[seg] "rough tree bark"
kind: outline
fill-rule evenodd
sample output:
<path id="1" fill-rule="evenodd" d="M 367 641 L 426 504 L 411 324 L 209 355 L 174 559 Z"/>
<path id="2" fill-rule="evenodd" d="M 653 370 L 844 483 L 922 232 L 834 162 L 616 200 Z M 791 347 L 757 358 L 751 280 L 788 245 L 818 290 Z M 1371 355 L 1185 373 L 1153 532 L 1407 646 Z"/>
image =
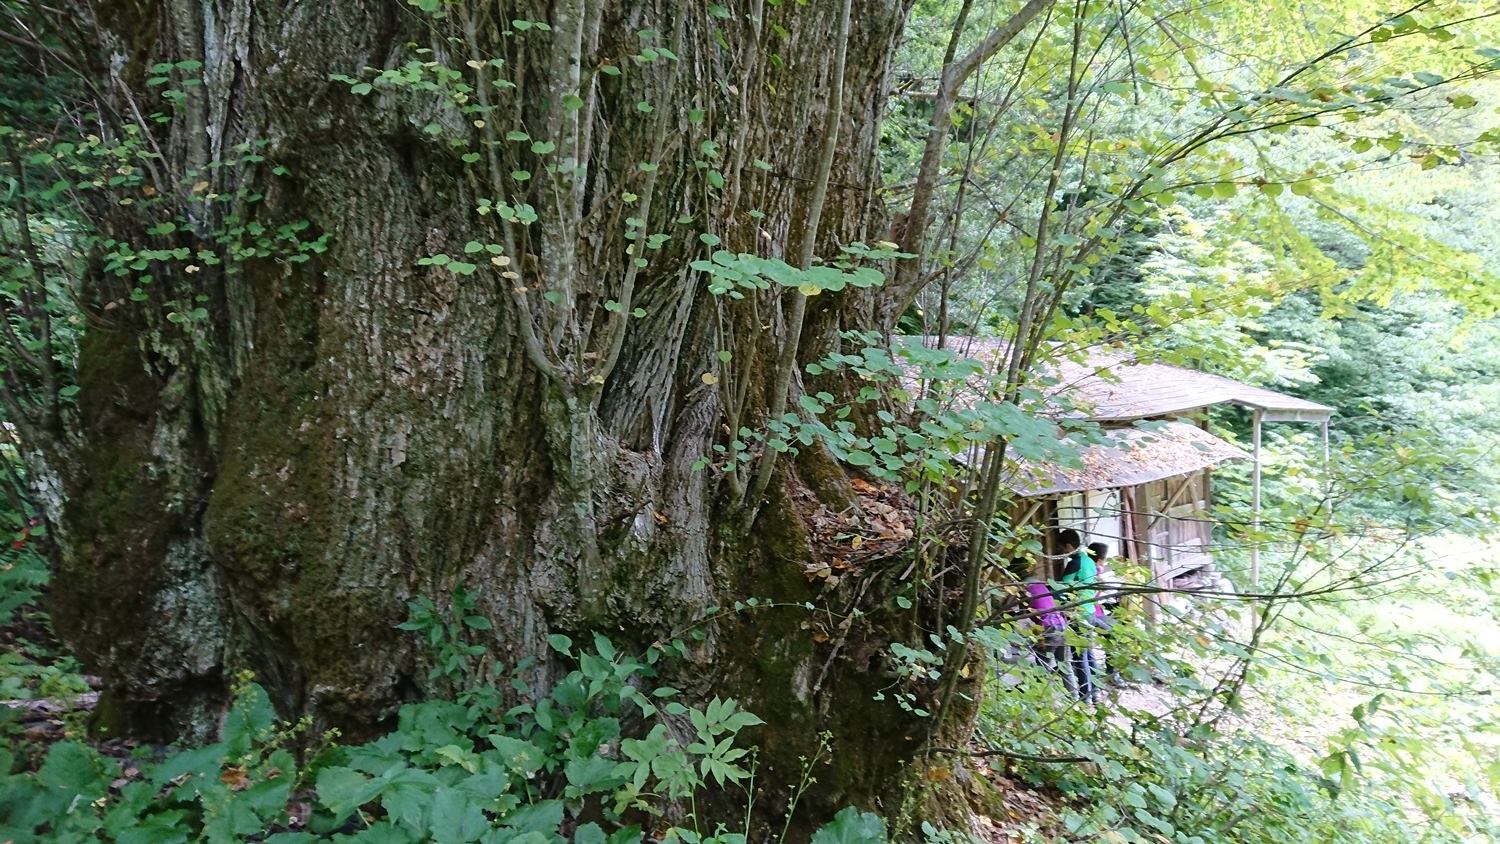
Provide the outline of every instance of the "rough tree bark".
<path id="1" fill-rule="evenodd" d="M 329 251 L 301 264 L 266 256 L 228 265 L 160 264 L 148 286 L 94 264 L 83 297 L 91 324 L 80 351 L 78 420 L 71 434 L 30 445 L 59 549 L 54 608 L 58 630 L 107 685 L 100 725 L 145 736 L 209 736 L 236 670 L 254 670 L 287 718 L 309 714 L 355 738 L 381 730 L 399 704 L 425 694 L 422 656 L 397 625 L 411 596 L 468 588 L 496 624 L 489 647 L 504 664 L 537 656 L 536 681 L 546 684 L 549 633 L 600 631 L 641 646 L 683 629 L 703 608 L 747 597 L 848 609 L 879 604 L 906 563 L 867 571 L 831 590 L 803 576 L 814 552 L 806 515 L 824 498 L 848 496 L 815 455 L 783 462 L 752 530 L 714 475 L 691 466 L 726 437 L 721 390 L 702 379 L 725 347 L 746 384 L 742 424 L 763 423 L 785 325 L 777 292 L 734 303 L 716 299 L 687 264 L 709 253 L 697 234 L 718 236 L 728 249 L 794 259 L 819 146 L 840 4 L 604 0 L 448 5 L 439 19 L 397 0 L 99 0 L 54 21 L 90 57 L 105 115 L 169 115 L 146 126 L 161 155 L 149 195 L 173 198 L 150 214 L 114 203 L 91 209 L 101 235 L 141 246 L 211 249 L 233 214 L 270 229 L 307 221 L 303 240 L 329 234 Z M 874 694 L 889 683 L 878 657 L 891 634 L 863 620 L 819 646 L 805 612 L 774 608 L 717 621 L 676 680 L 697 696 L 734 695 L 770 723 L 757 737 L 770 782 L 785 785 L 822 730 L 833 731 L 836 754 L 807 803 L 809 821 L 849 801 L 883 810 L 925 728 Z M 831 257 L 841 243 L 881 240 L 889 225 L 877 195 L 879 125 L 908 0 L 854 3 L 839 140 L 816 252 Z M 516 87 L 485 86 L 488 129 L 461 122 L 432 95 L 379 88 L 366 97 L 329 78 L 429 61 L 470 69 L 475 56 Z M 805 363 L 837 345 L 841 328 L 889 330 L 869 293 L 816 300 L 800 354 Z M 462 275 L 417 261 L 439 252 L 459 256 L 468 241 L 506 242 L 512 263 Z M 183 61 L 204 63 L 176 110 L 162 107 L 150 66 Z M 672 238 L 637 271 L 624 238 L 633 214 Z M 480 198 L 533 203 L 540 221 L 511 227 L 474 213 Z M 173 303 L 206 296 L 207 319 L 180 324 L 162 319 Z M 560 147 L 546 162 L 502 136 L 516 129 Z M 650 46 L 670 46 L 679 61 L 632 59 Z M 604 309 L 610 298 L 647 312 L 637 320 Z M 144 229 L 177 214 L 176 232 L 149 236 Z M 265 161 L 243 161 L 236 145 L 257 143 Z M 471 166 L 460 157 L 474 149 L 498 157 Z M 242 189 L 260 200 L 207 201 Z M 523 185 L 507 175 L 524 167 L 535 175 Z M 522 32 L 512 21 L 547 22 Z M 583 105 L 558 108 L 575 91 Z"/>

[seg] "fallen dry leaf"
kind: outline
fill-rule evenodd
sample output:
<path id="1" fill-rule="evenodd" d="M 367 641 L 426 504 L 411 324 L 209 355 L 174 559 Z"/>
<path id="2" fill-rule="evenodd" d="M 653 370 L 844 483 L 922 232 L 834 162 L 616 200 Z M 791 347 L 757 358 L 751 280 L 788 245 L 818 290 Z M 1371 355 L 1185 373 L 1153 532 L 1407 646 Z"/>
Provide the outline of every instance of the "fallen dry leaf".
<path id="1" fill-rule="evenodd" d="M 252 784 L 244 767 L 232 767 L 224 771 L 220 777 L 221 782 L 229 786 L 234 791 L 240 791 L 247 788 Z"/>

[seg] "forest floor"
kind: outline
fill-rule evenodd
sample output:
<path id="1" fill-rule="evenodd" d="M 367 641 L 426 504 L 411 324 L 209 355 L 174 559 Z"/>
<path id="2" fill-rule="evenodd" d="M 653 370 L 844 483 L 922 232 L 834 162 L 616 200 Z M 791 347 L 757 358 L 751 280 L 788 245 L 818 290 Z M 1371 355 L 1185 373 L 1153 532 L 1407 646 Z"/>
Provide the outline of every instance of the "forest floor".
<path id="1" fill-rule="evenodd" d="M 1052 790 L 1039 789 L 1020 781 L 981 767 L 978 772 L 986 774 L 996 793 L 996 802 L 1001 811 L 976 815 L 974 832 L 987 844 L 1018 844 L 1038 840 L 1057 840 L 1061 835 L 1063 827 L 1060 817 L 1066 805 L 1064 796 Z"/>

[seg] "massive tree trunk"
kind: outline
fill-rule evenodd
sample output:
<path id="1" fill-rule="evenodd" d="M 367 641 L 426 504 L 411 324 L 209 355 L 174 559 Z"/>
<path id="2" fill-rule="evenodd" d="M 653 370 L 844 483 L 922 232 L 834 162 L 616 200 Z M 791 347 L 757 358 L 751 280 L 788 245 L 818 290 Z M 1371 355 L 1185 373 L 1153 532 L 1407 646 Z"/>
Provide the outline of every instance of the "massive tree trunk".
<path id="1" fill-rule="evenodd" d="M 80 353 L 76 427 L 33 454 L 60 549 L 53 610 L 60 633 L 107 683 L 100 724 L 110 730 L 201 738 L 212 733 L 234 673 L 253 670 L 287 718 L 309 714 L 355 738 L 380 730 L 400 704 L 428 693 L 420 649 L 397 628 L 410 597 L 467 587 L 496 624 L 488 645 L 501 663 L 538 657 L 535 680 L 546 683 L 548 633 L 598 630 L 639 646 L 686 631 L 703 609 L 750 597 L 845 612 L 880 605 L 908 560 L 827 586 L 804 575 L 817 556 L 808 516 L 841 485 L 817 453 L 780 463 L 764 502 L 739 503 L 717 471 L 692 467 L 728 439 L 717 353 L 727 349 L 746 392 L 741 425 L 763 425 L 789 299 L 773 290 L 737 302 L 715 297 L 688 264 L 711 253 L 700 233 L 722 239 L 722 248 L 794 260 L 821 139 L 840 8 L 836 2 L 689 4 L 632 0 L 440 6 L 437 17 L 398 1 L 109 0 L 76 11 L 76 36 L 96 62 L 101 111 L 119 124 L 142 119 L 154 150 L 130 207 L 113 197 L 93 210 L 100 234 L 138 249 L 188 247 L 193 256 L 118 274 L 101 246 L 82 297 L 91 322 Z M 836 764 L 821 771 L 809 818 L 847 801 L 878 807 L 926 729 L 875 693 L 890 682 L 879 661 L 888 634 L 865 621 L 826 631 L 806 611 L 781 607 L 734 614 L 713 623 L 676 680 L 698 696 L 735 695 L 770 723 L 758 737 L 770 782 L 785 787 L 824 729 L 833 731 Z M 907 0 L 854 4 L 838 146 L 816 251 L 887 236 L 876 155 L 891 63 Z M 809 314 L 801 360 L 829 351 L 845 329 L 884 330 L 869 293 L 821 297 Z M 334 75 L 365 81 L 415 62 L 412 78 L 437 79 L 427 61 L 458 70 L 476 91 L 461 95 L 379 83 L 365 96 Z M 539 219 L 528 227 L 475 211 L 483 200 L 533 205 Z M 230 261 L 224 241 L 250 245 L 264 226 L 265 254 Z M 464 253 L 469 242 L 505 245 L 507 264 Z M 418 261 L 440 253 L 479 264 L 472 274 Z M 658 251 L 640 249 L 647 233 L 671 235 Z M 327 251 L 297 249 L 326 234 Z M 176 108 L 159 93 L 181 86 Z"/>

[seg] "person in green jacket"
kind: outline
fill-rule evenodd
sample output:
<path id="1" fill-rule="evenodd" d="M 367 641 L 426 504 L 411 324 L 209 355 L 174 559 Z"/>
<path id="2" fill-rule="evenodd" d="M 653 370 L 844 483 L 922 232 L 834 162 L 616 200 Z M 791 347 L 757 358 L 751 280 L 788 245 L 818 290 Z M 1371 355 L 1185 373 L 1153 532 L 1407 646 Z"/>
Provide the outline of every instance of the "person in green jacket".
<path id="1" fill-rule="evenodd" d="M 1082 549 L 1082 539 L 1076 530 L 1063 529 L 1056 536 L 1055 546 L 1066 558 L 1060 582 L 1071 587 L 1065 603 L 1080 602 L 1069 615 L 1080 621 L 1073 628 L 1081 635 L 1099 626 L 1095 619 L 1096 613 L 1100 611 L 1094 600 L 1098 578 L 1097 565 L 1092 556 Z M 1090 703 L 1098 703 L 1103 695 L 1095 682 L 1098 671 L 1093 654 L 1092 643 L 1087 641 L 1073 647 L 1072 662 L 1078 699 Z"/>
<path id="2" fill-rule="evenodd" d="M 1121 602 L 1120 593 L 1117 588 L 1108 558 L 1108 546 L 1100 541 L 1087 545 L 1087 551 L 1096 567 L 1096 582 L 1101 588 L 1096 594 L 1094 623 L 1099 629 L 1100 648 L 1099 652 L 1098 675 L 1116 687 L 1124 685 L 1117 653 L 1112 659 L 1115 626 L 1117 622 L 1115 614 Z"/>

